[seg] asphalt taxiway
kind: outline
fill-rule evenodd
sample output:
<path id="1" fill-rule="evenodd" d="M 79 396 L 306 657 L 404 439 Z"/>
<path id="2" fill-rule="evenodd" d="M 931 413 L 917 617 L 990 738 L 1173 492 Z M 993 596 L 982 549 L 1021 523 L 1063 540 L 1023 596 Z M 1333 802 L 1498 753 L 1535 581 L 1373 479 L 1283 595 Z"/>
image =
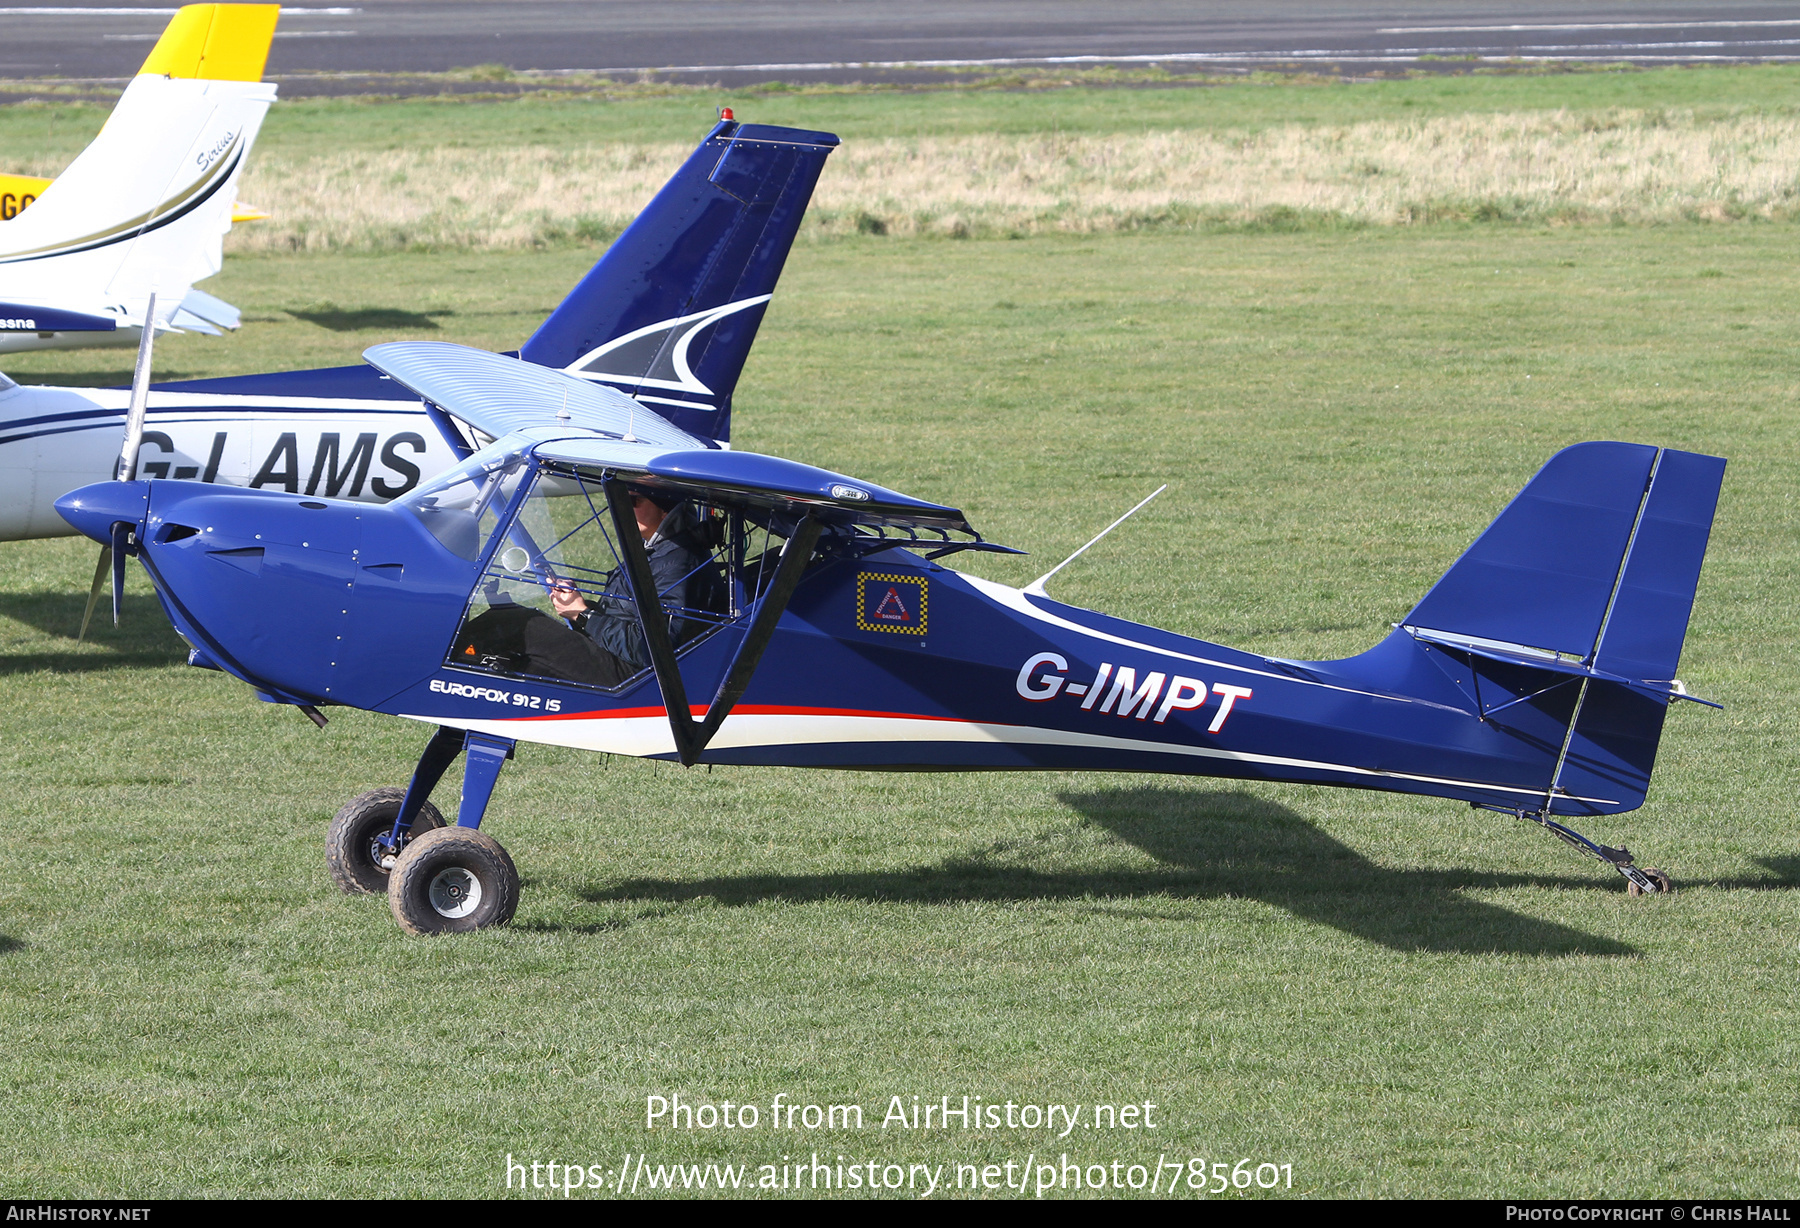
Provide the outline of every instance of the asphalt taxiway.
<path id="1" fill-rule="evenodd" d="M 606 73 L 740 84 L 762 81 L 914 80 L 1019 67 L 1161 64 L 1176 70 L 1312 69 L 1333 72 L 1374 72 L 1515 62 L 1705 63 L 1800 60 L 1800 4 L 1713 5 L 1692 0 L 1503 4 L 1453 0 L 1395 5 L 1344 2 L 1125 0 L 1103 4 L 1087 0 L 651 0 L 357 0 L 348 4 L 304 3 L 284 7 L 267 73 L 290 95 L 333 91 L 336 75 L 431 73 L 486 64 L 522 71 Z M 129 6 L 78 0 L 55 6 L 0 5 L 0 78 L 125 79 L 134 71 L 176 6 Z"/>

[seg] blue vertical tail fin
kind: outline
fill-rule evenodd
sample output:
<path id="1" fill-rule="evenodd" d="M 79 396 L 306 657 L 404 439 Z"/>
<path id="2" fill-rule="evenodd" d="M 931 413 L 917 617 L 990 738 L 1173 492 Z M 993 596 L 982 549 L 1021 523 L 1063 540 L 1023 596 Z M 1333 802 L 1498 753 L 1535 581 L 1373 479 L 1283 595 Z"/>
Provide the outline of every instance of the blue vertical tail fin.
<path id="1" fill-rule="evenodd" d="M 1641 805 L 1647 792 L 1667 708 L 1685 693 L 1675 679 L 1725 467 L 1721 458 L 1627 443 L 1593 442 L 1568 447 L 1554 456 L 1406 617 L 1395 637 L 1408 636 L 1449 674 L 1485 722 L 1503 730 L 1542 772 L 1543 813 L 1617 812 Z"/>
<path id="2" fill-rule="evenodd" d="M 1725 466 L 1723 459 L 1643 445 L 1593 441 L 1558 452 L 1406 617 L 1403 626 L 1550 652 L 1601 671 L 1638 680 L 1673 680 L 1689 617 Z"/>
<path id="3" fill-rule="evenodd" d="M 722 443 L 729 441 L 732 394 L 827 156 L 839 141 L 832 134 L 722 121 L 522 348 L 520 357 L 614 386 L 634 396 L 682 428 Z"/>

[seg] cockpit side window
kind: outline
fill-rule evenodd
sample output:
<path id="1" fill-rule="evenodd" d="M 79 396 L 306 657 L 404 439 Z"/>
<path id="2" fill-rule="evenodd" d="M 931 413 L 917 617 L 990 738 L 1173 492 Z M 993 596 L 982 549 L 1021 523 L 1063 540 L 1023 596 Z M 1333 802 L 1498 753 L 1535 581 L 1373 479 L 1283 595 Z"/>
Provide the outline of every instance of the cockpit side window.
<path id="1" fill-rule="evenodd" d="M 529 464 L 521 452 L 495 457 L 478 454 L 396 501 L 413 513 L 439 541 L 459 556 L 472 561 L 479 558 L 516 491 L 518 483 L 529 471 Z"/>
<path id="2" fill-rule="evenodd" d="M 541 677 L 605 688 L 623 686 L 649 669 L 649 653 L 600 478 L 573 472 L 543 471 L 493 547 L 487 567 L 471 599 L 448 663 L 508 675 Z M 730 514 L 703 501 L 651 491 L 634 493 L 639 530 L 652 527 L 645 545 L 660 604 L 677 652 L 739 616 L 754 598 L 759 573 L 745 564 L 748 533 Z"/>

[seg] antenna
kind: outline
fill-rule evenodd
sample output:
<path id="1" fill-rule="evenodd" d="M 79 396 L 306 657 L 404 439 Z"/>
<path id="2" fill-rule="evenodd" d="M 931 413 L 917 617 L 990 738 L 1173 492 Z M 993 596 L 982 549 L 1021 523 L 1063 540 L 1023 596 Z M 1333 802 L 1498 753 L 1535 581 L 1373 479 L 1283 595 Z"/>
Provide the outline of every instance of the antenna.
<path id="1" fill-rule="evenodd" d="M 570 421 L 570 415 L 568 409 L 569 390 L 566 384 L 564 390 L 564 394 L 562 406 L 557 416 L 558 422 L 565 422 Z"/>
<path id="2" fill-rule="evenodd" d="M 1025 587 L 1024 592 L 1031 595 L 1046 596 L 1045 583 L 1052 577 L 1086 551 L 1168 488 L 1166 483 L 1121 516 L 1106 528 L 1052 569 Z"/>

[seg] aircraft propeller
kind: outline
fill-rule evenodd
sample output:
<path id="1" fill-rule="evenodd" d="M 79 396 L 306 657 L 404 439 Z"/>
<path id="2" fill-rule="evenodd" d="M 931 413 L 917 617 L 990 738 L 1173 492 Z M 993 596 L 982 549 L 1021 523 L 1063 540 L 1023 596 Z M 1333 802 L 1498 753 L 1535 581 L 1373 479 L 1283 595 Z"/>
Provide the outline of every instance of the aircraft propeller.
<path id="1" fill-rule="evenodd" d="M 114 480 L 135 481 L 137 464 L 146 418 L 153 340 L 156 327 L 156 297 L 152 292 L 145 310 L 144 323 L 136 360 L 121 452 L 115 467 Z M 119 626 L 130 526 L 122 521 L 112 525 L 112 543 L 101 548 L 78 638 L 84 640 L 104 582 L 110 571 L 111 579 L 113 625 Z"/>

